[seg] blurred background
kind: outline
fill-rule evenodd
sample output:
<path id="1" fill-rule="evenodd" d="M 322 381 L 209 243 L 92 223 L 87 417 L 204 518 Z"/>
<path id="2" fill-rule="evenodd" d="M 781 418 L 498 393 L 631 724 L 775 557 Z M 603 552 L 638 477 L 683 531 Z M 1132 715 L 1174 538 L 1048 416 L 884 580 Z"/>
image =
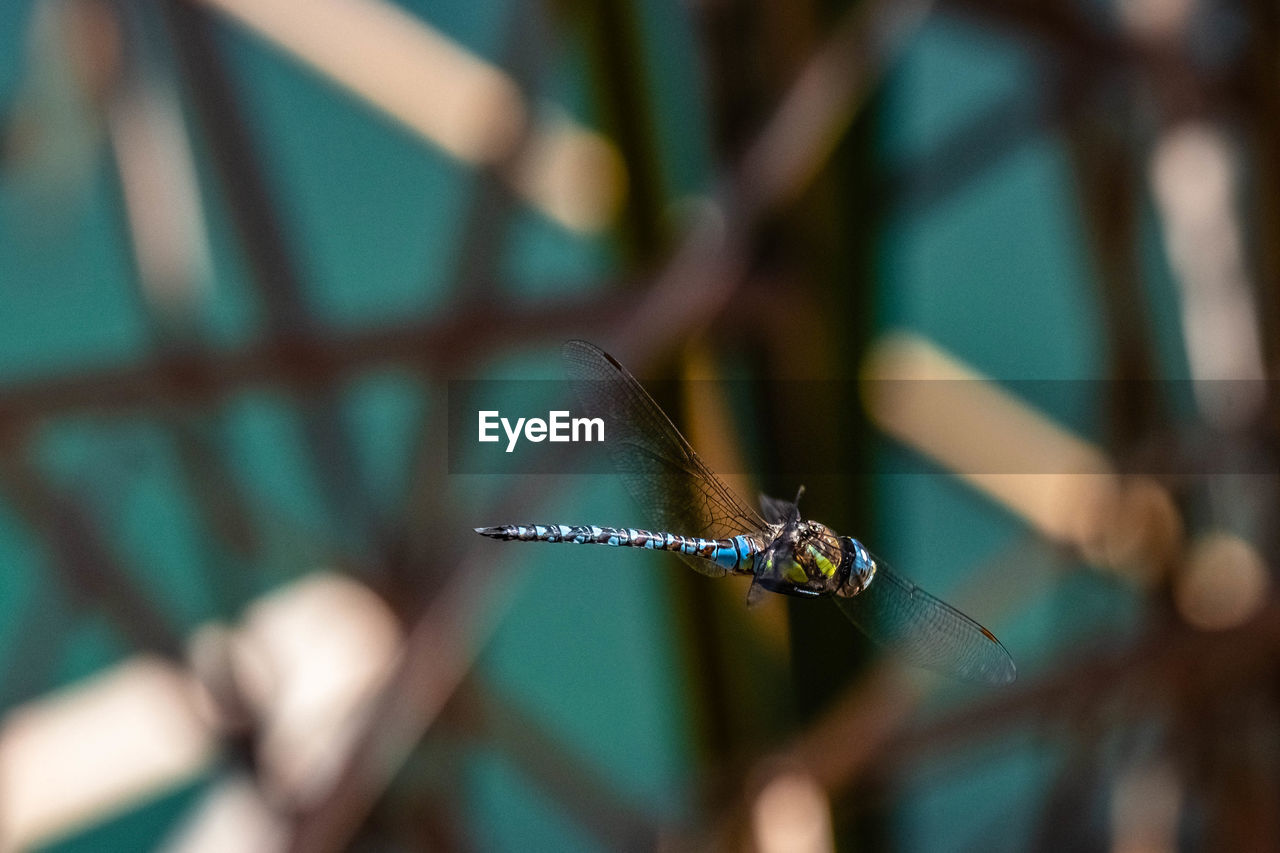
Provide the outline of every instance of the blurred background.
<path id="1" fill-rule="evenodd" d="M 3 850 L 111 851 L 728 850 L 1254 850 L 1280 847 L 1280 632 L 1276 602 L 1277 398 L 1270 383 L 1280 351 L 1280 7 L 1265 0 L 859 0 L 855 3 L 643 0 L 481 4 L 411 0 L 20 0 L 0 5 L 0 840 Z M 446 415 L 457 380 L 559 378 L 558 344 L 579 336 L 607 348 L 644 380 L 730 378 L 733 386 L 680 382 L 660 400 L 702 454 L 746 496 L 808 489 L 802 511 L 846 534 L 996 631 L 1020 666 L 1018 683 L 1000 691 L 936 678 L 881 656 L 826 603 L 778 598 L 748 610 L 745 583 L 696 576 L 667 554 L 493 543 L 470 529 L 502 523 L 637 523 L 615 476 L 456 473 Z"/>

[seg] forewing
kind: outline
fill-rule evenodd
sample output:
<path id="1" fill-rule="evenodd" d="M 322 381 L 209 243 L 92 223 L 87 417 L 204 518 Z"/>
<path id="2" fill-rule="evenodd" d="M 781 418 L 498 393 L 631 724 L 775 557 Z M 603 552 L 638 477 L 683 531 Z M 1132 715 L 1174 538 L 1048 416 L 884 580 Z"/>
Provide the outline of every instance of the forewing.
<path id="1" fill-rule="evenodd" d="M 607 444 L 612 460 L 633 498 L 645 514 L 643 524 L 657 531 L 719 539 L 766 529 L 766 523 L 751 507 L 740 499 L 707 467 L 653 399 L 627 370 L 600 348 L 583 341 L 570 341 L 561 349 L 573 387 L 588 416 L 605 419 Z M 680 555 L 694 570 L 716 577 L 727 571 L 709 562 L 685 555 Z"/>
<path id="2" fill-rule="evenodd" d="M 759 494 L 759 502 L 763 516 L 769 524 L 779 524 L 785 522 L 794 515 L 798 515 L 798 507 L 795 503 L 774 498 L 764 494 Z"/>
<path id="3" fill-rule="evenodd" d="M 878 563 L 876 574 L 868 588 L 854 597 L 834 597 L 837 604 L 854 624 L 874 641 L 890 648 L 911 663 L 967 681 L 1003 686 L 1012 683 L 1016 676 L 1016 668 L 1010 655 L 994 635 L 971 618 L 929 594 L 910 581 L 897 575 Z"/>

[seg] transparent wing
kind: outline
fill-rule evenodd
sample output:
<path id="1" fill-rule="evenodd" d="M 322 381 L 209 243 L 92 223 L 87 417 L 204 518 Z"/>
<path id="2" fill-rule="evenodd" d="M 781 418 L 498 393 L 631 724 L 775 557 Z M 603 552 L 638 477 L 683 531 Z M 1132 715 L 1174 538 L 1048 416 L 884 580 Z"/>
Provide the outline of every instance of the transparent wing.
<path id="1" fill-rule="evenodd" d="M 643 524 L 657 531 L 710 538 L 724 538 L 767 529 L 766 523 L 751 507 L 740 499 L 706 466 L 652 398 L 626 369 L 601 349 L 585 341 L 568 341 L 561 350 L 569 376 L 588 417 L 602 417 L 606 425 L 606 443 L 612 460 L 633 498 L 646 514 Z M 696 572 L 720 577 L 728 571 L 702 559 L 680 555 Z"/>
<path id="2" fill-rule="evenodd" d="M 911 663 L 964 680 L 1000 686 L 1012 683 L 1017 675 L 1012 657 L 992 633 L 972 619 L 878 563 L 875 578 L 863 593 L 848 598 L 832 597 L 848 618 L 872 640 L 890 648 Z"/>

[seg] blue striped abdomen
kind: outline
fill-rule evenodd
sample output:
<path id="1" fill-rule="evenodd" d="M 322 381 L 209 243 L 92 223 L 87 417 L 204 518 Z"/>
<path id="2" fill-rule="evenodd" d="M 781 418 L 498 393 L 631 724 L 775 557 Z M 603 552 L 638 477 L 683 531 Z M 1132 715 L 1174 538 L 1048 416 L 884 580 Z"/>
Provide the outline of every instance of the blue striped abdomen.
<path id="1" fill-rule="evenodd" d="M 535 541 L 576 544 L 598 544 L 619 547 L 632 547 L 676 552 L 705 559 L 732 572 L 750 571 L 753 564 L 755 548 L 748 536 L 737 536 L 726 539 L 710 539 L 637 529 L 579 525 L 506 525 L 497 527 L 476 528 L 476 532 L 491 538 L 510 541 Z"/>

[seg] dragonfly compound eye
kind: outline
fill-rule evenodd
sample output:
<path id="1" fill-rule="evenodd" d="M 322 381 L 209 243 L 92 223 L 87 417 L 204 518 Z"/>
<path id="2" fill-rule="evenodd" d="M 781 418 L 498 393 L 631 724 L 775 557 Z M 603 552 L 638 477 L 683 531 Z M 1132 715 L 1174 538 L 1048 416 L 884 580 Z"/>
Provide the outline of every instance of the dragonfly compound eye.
<path id="1" fill-rule="evenodd" d="M 863 545 L 857 540 L 850 537 L 840 537 L 843 552 L 840 581 L 841 587 L 837 594 L 847 596 L 856 595 L 868 587 L 876 575 L 877 565 Z"/>

